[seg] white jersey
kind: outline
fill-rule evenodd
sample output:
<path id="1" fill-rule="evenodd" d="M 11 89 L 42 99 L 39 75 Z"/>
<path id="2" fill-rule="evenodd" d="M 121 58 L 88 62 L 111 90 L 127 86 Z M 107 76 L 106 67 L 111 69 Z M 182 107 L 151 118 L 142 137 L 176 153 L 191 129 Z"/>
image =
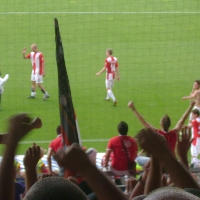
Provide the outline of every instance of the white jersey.
<path id="1" fill-rule="evenodd" d="M 4 78 L 1 78 L 0 76 L 0 94 L 2 94 L 4 90 L 4 87 L 3 87 L 6 81 L 8 80 L 9 76 L 7 73 Z"/>

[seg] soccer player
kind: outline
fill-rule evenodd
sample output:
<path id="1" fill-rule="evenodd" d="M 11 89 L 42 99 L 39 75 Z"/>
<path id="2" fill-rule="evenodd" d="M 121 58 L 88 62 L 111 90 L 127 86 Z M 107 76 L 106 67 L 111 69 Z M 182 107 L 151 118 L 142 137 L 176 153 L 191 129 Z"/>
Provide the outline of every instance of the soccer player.
<path id="1" fill-rule="evenodd" d="M 198 109 L 200 112 L 200 80 L 195 80 L 193 86 L 191 94 L 188 96 L 186 96 L 182 97 L 182 100 L 193 99 L 195 99 L 195 104 L 194 109 Z M 191 113 L 189 119 L 191 123 L 192 117 L 192 113 Z"/>
<path id="2" fill-rule="evenodd" d="M 192 155 L 191 164 L 193 164 L 200 163 L 200 159 L 199 161 L 198 156 L 200 153 L 200 135 L 199 131 L 200 127 L 200 113 L 198 109 L 193 109 L 191 115 L 192 113 L 192 120 L 190 124 L 190 125 L 192 128 L 193 129 L 192 133 L 192 135 L 193 133 L 192 138 L 194 138 L 191 144 L 191 157 Z"/>
<path id="3" fill-rule="evenodd" d="M 108 49 L 107 48 L 106 53 L 107 58 L 105 59 L 105 63 L 103 68 L 97 73 L 95 74 L 98 76 L 103 72 L 106 70 L 106 81 L 105 81 L 107 93 L 107 98 L 106 96 L 105 100 L 109 101 L 110 97 L 113 101 L 113 105 L 116 106 L 117 101 L 113 93 L 112 88 L 114 84 L 114 79 L 120 80 L 119 71 L 118 63 L 117 58 L 112 56 L 113 52 L 113 50 L 112 49 Z"/>
<path id="4" fill-rule="evenodd" d="M 26 49 L 25 47 L 22 51 L 23 57 L 25 59 L 29 59 L 31 60 L 32 68 L 31 80 L 32 84 L 31 89 L 31 96 L 27 97 L 31 99 L 35 98 L 36 94 L 36 86 L 38 86 L 41 90 L 44 95 L 43 101 L 50 97 L 49 96 L 48 92 L 45 89 L 42 84 L 43 82 L 43 77 L 45 76 L 44 65 L 44 59 L 43 55 L 39 50 L 38 52 L 37 46 L 36 44 L 32 44 L 31 47 L 32 52 L 27 55 L 26 54 Z"/>
<path id="5" fill-rule="evenodd" d="M 6 81 L 8 80 L 9 76 L 7 73 L 4 78 L 1 78 L 1 71 L 0 73 L 0 111 L 1 109 L 1 97 L 4 90 L 4 87 L 3 87 Z"/>

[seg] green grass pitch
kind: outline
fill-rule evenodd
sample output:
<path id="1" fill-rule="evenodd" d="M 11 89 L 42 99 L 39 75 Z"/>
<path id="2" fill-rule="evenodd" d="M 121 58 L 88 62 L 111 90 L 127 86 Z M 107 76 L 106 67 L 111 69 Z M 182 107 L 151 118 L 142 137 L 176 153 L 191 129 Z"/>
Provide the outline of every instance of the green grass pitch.
<path id="1" fill-rule="evenodd" d="M 10 0 L 1 3 L 0 12 L 0 25 L 1 29 L 0 46 L 0 69 L 3 75 L 10 74 L 10 78 L 5 86 L 5 91 L 2 98 L 2 110 L 0 114 L 0 131 L 4 132 L 7 128 L 6 119 L 11 115 L 21 112 L 28 112 L 32 117 L 39 116 L 43 122 L 42 129 L 34 131 L 24 138 L 18 149 L 18 154 L 22 154 L 34 141 L 44 148 L 48 148 L 49 142 L 56 136 L 55 131 L 56 127 L 59 123 L 57 72 L 55 53 L 54 18 L 58 18 L 64 48 L 66 64 L 70 82 L 74 106 L 77 114 L 83 145 L 87 147 L 94 147 L 99 151 L 105 151 L 107 140 L 117 134 L 117 125 L 122 119 L 129 124 L 129 135 L 134 136 L 142 126 L 127 107 L 128 101 L 133 99 L 138 109 L 149 122 L 158 127 L 161 116 L 167 113 L 171 118 L 173 127 L 189 104 L 188 100 L 182 102 L 181 97 L 191 92 L 193 81 L 200 78 L 199 66 L 200 60 L 200 25 L 199 21 L 200 13 L 200 2 L 196 1 L 143 0 L 129 1 L 112 0 L 108 1 L 103 0 L 83 1 L 79 0 L 63 1 L 56 1 L 52 0 L 31 2 L 19 0 Z M 22 47 L 27 47 L 29 52 L 31 43 L 38 43 L 39 50 L 43 52 L 45 58 L 46 74 L 44 81 L 44 85 L 50 95 L 50 99 L 44 102 L 42 93 L 37 88 L 37 98 L 33 100 L 27 99 L 30 94 L 30 81 L 31 65 L 29 60 L 22 60 Z M 118 102 L 117 107 L 113 107 L 111 102 L 103 101 L 106 95 L 105 86 L 105 73 L 98 77 L 94 75 L 104 66 L 105 50 L 109 47 L 113 48 L 114 54 L 119 60 L 121 80 L 115 83 L 113 90 Z"/>

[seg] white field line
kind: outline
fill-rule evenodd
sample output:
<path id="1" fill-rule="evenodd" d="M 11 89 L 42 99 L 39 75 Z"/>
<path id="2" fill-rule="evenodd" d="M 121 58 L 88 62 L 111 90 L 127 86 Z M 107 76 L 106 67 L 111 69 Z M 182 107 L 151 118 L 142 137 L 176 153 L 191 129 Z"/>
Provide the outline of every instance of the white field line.
<path id="1" fill-rule="evenodd" d="M 21 144 L 33 144 L 35 142 L 36 144 L 40 144 L 43 143 L 44 144 L 52 142 L 51 141 L 50 139 L 49 141 L 25 141 L 18 143 Z M 93 142 L 106 142 L 110 139 L 105 139 L 107 138 L 103 139 L 84 139 L 80 141 L 85 142 L 90 142 L 88 143 Z"/>
<path id="2" fill-rule="evenodd" d="M 200 10 L 199 12 L 178 12 L 180 11 L 174 12 L 176 11 L 172 12 L 168 11 L 158 12 L 160 11 L 156 12 L 150 12 L 146 11 L 148 12 L 0 12 L 0 15 L 23 15 L 40 14 L 74 14 L 78 15 L 89 14 L 200 14 Z"/>

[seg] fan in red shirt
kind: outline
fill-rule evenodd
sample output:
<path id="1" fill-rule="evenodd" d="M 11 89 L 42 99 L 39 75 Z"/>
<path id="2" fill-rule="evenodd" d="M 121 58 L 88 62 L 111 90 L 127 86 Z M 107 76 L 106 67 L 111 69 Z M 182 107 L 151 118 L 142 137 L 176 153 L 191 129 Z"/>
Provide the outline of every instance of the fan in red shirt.
<path id="1" fill-rule="evenodd" d="M 110 170 L 116 175 L 123 176 L 121 175 L 129 174 L 128 163 L 129 161 L 134 161 L 137 155 L 138 148 L 137 143 L 135 139 L 127 135 L 128 129 L 127 123 L 123 122 L 123 121 L 119 123 L 118 127 L 118 131 L 119 135 L 114 137 L 109 140 L 103 162 L 103 166 L 106 167 L 108 166 L 110 157 L 111 157 Z M 128 154 L 128 159 L 127 157 Z M 126 147 L 126 151 L 125 149 Z"/>
<path id="2" fill-rule="evenodd" d="M 168 146 L 175 155 L 175 148 L 177 140 L 177 135 L 181 129 L 184 124 L 185 121 L 189 115 L 195 103 L 194 101 L 191 101 L 190 105 L 177 123 L 175 127 L 171 130 L 169 130 L 170 124 L 171 126 L 171 121 L 168 115 L 164 115 L 161 119 L 160 122 L 161 129 L 156 128 L 146 121 L 142 116 L 136 109 L 135 106 L 131 100 L 128 104 L 128 107 L 131 108 L 138 120 L 142 123 L 145 128 L 150 128 L 156 132 L 164 136 L 167 142 Z"/>
<path id="3" fill-rule="evenodd" d="M 62 138 L 60 126 L 58 126 L 56 130 L 57 134 L 57 137 L 50 143 L 47 155 L 47 159 L 48 163 L 49 172 L 54 174 L 53 170 L 52 172 L 51 160 L 51 156 L 54 156 L 57 151 L 61 148 L 63 147 L 62 140 Z M 60 168 L 61 172 L 62 173 L 63 173 L 62 168 Z M 62 176 L 64 175 L 62 174 L 61 174 Z"/>

